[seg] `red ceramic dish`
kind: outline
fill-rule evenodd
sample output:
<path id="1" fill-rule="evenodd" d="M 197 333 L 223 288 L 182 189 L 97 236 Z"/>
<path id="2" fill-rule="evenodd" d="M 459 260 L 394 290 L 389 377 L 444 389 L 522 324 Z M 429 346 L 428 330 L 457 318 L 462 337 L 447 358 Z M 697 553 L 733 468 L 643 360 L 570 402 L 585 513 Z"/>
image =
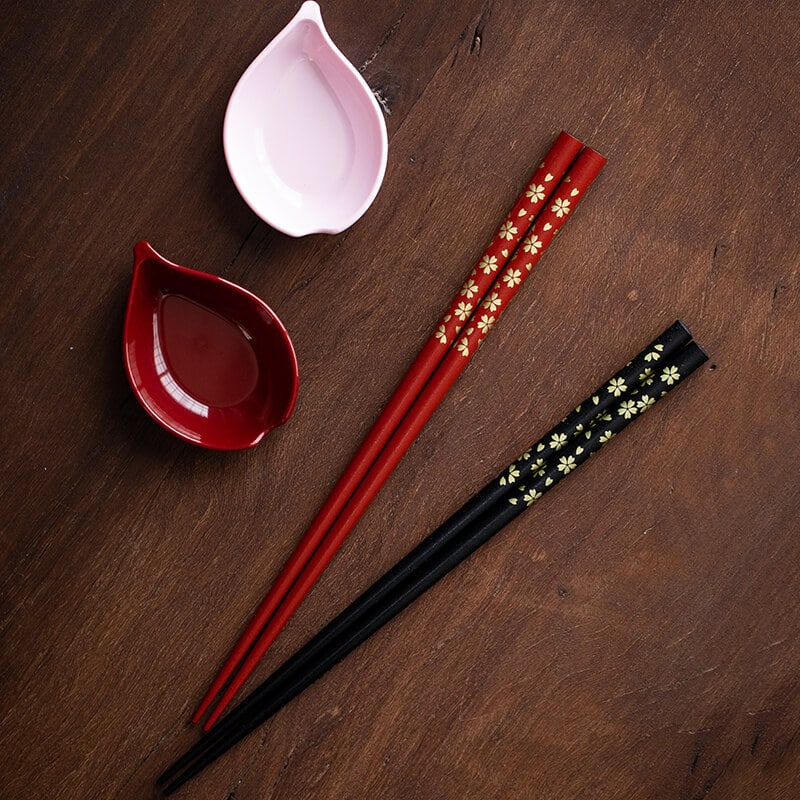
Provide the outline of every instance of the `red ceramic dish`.
<path id="1" fill-rule="evenodd" d="M 294 407 L 298 388 L 298 371 L 296 357 L 288 333 L 274 312 L 257 296 L 224 279 L 168 262 L 143 240 L 134 247 L 135 262 L 123 336 L 124 363 L 132 389 L 147 412 L 164 428 L 186 441 L 212 449 L 231 450 L 254 447 L 271 430 L 287 421 Z"/>

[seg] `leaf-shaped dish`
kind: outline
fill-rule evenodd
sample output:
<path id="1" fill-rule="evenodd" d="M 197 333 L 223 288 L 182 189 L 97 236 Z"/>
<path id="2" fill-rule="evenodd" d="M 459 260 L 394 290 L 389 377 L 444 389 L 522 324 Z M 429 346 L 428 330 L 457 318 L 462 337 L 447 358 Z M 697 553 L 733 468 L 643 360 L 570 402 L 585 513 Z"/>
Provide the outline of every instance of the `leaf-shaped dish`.
<path id="1" fill-rule="evenodd" d="M 223 134 L 224 148 L 229 171 L 241 195 L 260 218 L 290 236 L 341 232 L 360 218 L 375 198 L 385 172 L 388 148 L 386 127 L 381 109 L 366 82 L 332 42 L 323 24 L 318 3 L 309 1 L 248 67 L 234 89 L 226 111 Z"/>
<path id="2" fill-rule="evenodd" d="M 124 328 L 123 346 L 125 366 L 133 391 L 147 412 L 164 428 L 188 442 L 215 449 L 229 450 L 253 447 L 271 430 L 287 421 L 293 409 L 298 389 L 297 361 L 289 336 L 277 316 L 261 299 L 241 287 L 219 277 L 173 264 L 159 255 L 146 241 L 135 245 L 135 263 Z"/>

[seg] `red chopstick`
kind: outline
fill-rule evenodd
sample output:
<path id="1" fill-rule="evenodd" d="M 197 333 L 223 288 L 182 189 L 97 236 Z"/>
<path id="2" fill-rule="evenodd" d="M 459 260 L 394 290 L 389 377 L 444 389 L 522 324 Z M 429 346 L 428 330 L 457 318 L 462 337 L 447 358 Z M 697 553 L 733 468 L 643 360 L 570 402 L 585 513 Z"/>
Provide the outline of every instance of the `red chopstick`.
<path id="1" fill-rule="evenodd" d="M 445 313 L 345 471 L 300 543 L 264 599 L 211 686 L 192 719 L 197 723 L 230 677 L 267 622 L 284 599 L 298 576 L 304 574 L 304 589 L 293 609 L 310 588 L 308 563 L 335 521 L 338 531 L 345 530 L 337 518 L 417 398 L 420 392 L 443 359 L 468 319 L 490 288 L 548 197 L 580 150 L 582 142 L 563 132 L 546 156 Z M 238 674 L 232 692 L 230 687 L 206 725 L 208 729 L 260 658 L 254 649 Z M 265 651 L 285 622 L 287 605 L 284 609 L 285 618 L 281 624 L 265 630 L 258 644 Z M 331 549 L 320 571 L 312 570 L 317 576 L 332 557 L 338 544 Z M 399 450 L 393 446 L 398 455 L 389 473 L 413 438 Z M 387 476 L 387 471 L 370 496 L 370 500 Z M 433 411 L 435 404 L 427 409 L 422 425 Z M 347 528 L 347 533 L 360 515 L 360 510 Z"/>
<path id="2" fill-rule="evenodd" d="M 536 219 L 527 238 L 502 271 L 481 305 L 481 310 L 474 313 L 456 346 L 450 349 L 378 457 L 269 621 L 204 726 L 206 730 L 210 728 L 242 685 L 332 558 L 347 536 L 488 333 L 598 173 L 605 162 L 605 157 L 587 147 L 577 159 L 570 172 L 559 185 L 547 210 Z"/>

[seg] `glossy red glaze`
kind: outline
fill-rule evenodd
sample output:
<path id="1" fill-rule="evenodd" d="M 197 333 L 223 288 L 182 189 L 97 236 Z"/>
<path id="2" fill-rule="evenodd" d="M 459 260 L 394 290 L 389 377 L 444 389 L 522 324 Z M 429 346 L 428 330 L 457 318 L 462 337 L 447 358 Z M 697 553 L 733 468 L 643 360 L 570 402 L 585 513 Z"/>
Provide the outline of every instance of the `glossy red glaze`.
<path id="1" fill-rule="evenodd" d="M 159 255 L 147 242 L 138 242 L 134 248 L 135 263 L 126 316 L 123 345 L 125 366 L 133 391 L 147 412 L 162 426 L 184 440 L 205 447 L 224 450 L 244 449 L 256 445 L 269 431 L 287 421 L 293 409 L 298 389 L 298 364 L 288 333 L 272 310 L 258 297 L 227 280 L 171 263 Z"/>

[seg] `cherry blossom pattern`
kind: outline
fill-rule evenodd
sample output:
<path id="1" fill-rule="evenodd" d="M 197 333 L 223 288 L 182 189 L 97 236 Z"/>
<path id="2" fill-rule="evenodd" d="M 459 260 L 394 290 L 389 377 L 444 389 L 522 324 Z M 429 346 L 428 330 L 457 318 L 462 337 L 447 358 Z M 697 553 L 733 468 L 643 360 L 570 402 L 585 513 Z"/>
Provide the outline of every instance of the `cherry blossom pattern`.
<path id="1" fill-rule="evenodd" d="M 551 208 L 551 212 L 555 214 L 559 218 L 566 216 L 570 210 L 570 201 L 565 198 L 556 198 Z"/>
<path id="2" fill-rule="evenodd" d="M 437 341 L 446 347 L 449 346 L 452 337 L 448 331 L 449 324 L 452 318 L 452 314 L 448 312 L 441 319 L 434 332 L 434 336 Z M 457 334 L 457 330 L 453 335 L 453 336 Z"/>
<path id="3" fill-rule="evenodd" d="M 565 475 L 572 471 L 577 465 L 574 455 L 569 455 L 567 456 L 561 456 L 557 465 L 557 469 Z"/>
<path id="4" fill-rule="evenodd" d="M 522 248 L 525 253 L 531 253 L 535 254 L 542 249 L 543 245 L 537 234 L 532 233 L 524 239 L 522 243 Z"/>
<path id="5" fill-rule="evenodd" d="M 509 287 L 516 286 L 522 283 L 522 274 L 520 270 L 508 268 L 503 274 L 502 279 Z"/>
<path id="6" fill-rule="evenodd" d="M 524 195 L 533 202 L 536 203 L 543 201 L 545 198 L 545 188 L 543 185 L 532 182 L 528 187 Z"/>
<path id="7" fill-rule="evenodd" d="M 467 297 L 470 301 L 476 293 L 477 294 L 479 289 L 477 284 L 473 278 L 469 278 L 462 287 L 460 291 L 460 294 Z"/>
<path id="8" fill-rule="evenodd" d="M 677 381 L 681 379 L 677 367 L 673 365 L 667 365 L 661 375 L 661 380 L 668 386 L 672 386 Z"/>
<path id="9" fill-rule="evenodd" d="M 458 303 L 455 311 L 455 315 L 460 321 L 464 322 L 468 318 L 471 313 L 473 308 L 472 304 L 467 302 L 462 301 Z"/>
<path id="10" fill-rule="evenodd" d="M 484 274 L 488 275 L 497 271 L 499 267 L 498 260 L 495 255 L 484 255 L 478 265 L 478 269 L 483 271 Z"/>
<path id="11" fill-rule="evenodd" d="M 644 360 L 648 362 L 655 361 L 659 360 L 664 349 L 664 345 L 659 343 L 655 345 L 652 351 L 648 353 L 644 356 Z"/>
<path id="12" fill-rule="evenodd" d="M 532 474 L 540 477 L 544 475 L 546 466 L 543 458 L 540 458 L 533 462 L 530 467 L 531 473 Z"/>
<path id="13" fill-rule="evenodd" d="M 619 405 L 618 414 L 626 419 L 629 419 L 637 413 L 636 401 L 629 399 L 630 400 L 625 400 Z"/>
<path id="14" fill-rule="evenodd" d="M 478 319 L 477 325 L 478 328 L 485 337 L 488 332 L 493 326 L 495 322 L 495 317 L 484 314 Z"/>
<path id="15" fill-rule="evenodd" d="M 503 486 L 513 484 L 520 475 L 520 471 L 517 465 L 517 462 L 513 462 L 509 467 L 507 471 L 499 480 L 499 485 Z"/>
<path id="16" fill-rule="evenodd" d="M 493 292 L 484 299 L 482 306 L 491 312 L 497 312 L 503 302 L 497 291 Z"/>
<path id="17" fill-rule="evenodd" d="M 643 394 L 636 402 L 638 413 L 642 413 L 649 408 L 655 403 L 656 398 L 647 394 Z"/>
<path id="18" fill-rule="evenodd" d="M 502 224 L 498 233 L 499 238 L 501 238 L 511 242 L 518 233 L 517 227 L 512 222 L 508 220 Z"/>
<path id="19" fill-rule="evenodd" d="M 627 391 L 627 386 L 625 382 L 622 378 L 613 378 L 608 385 L 608 392 L 612 394 L 617 398 Z"/>
<path id="20" fill-rule="evenodd" d="M 543 493 L 540 491 L 536 491 L 533 487 L 523 494 L 522 499 L 526 504 L 529 507 L 534 503 L 541 498 Z"/>

